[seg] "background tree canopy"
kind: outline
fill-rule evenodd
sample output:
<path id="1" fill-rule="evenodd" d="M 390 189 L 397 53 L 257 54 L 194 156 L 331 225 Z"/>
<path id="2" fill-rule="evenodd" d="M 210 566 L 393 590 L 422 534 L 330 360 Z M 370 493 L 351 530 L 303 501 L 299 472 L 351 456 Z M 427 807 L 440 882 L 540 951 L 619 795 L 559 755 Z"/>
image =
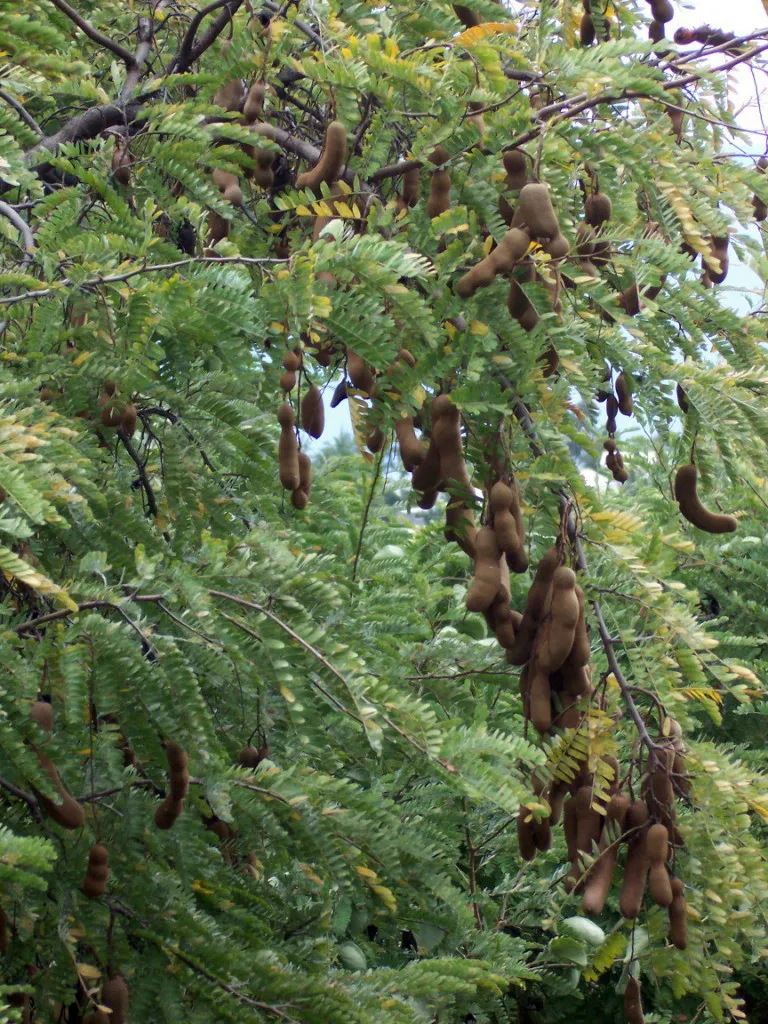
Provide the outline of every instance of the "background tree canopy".
<path id="1" fill-rule="evenodd" d="M 763 774 L 766 714 L 768 387 L 763 298 L 744 289 L 744 267 L 765 276 L 766 132 L 738 113 L 729 90 L 731 68 L 763 76 L 768 30 L 742 38 L 691 23 L 671 0 L 509 0 L 279 3 L 268 0 L 33 0 L 0 4 L 0 331 L 0 810 L 0 1021 L 423 1024 L 644 1020 L 706 1022 L 765 1018 L 768 782 Z M 348 405 L 357 450 L 315 441 L 333 393 Z"/>

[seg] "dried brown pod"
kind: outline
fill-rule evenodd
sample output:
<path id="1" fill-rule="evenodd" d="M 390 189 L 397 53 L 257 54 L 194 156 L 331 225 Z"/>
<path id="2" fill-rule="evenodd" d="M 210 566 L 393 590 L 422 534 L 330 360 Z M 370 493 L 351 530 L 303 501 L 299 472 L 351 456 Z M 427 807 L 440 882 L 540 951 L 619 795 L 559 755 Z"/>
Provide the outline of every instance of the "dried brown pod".
<path id="1" fill-rule="evenodd" d="M 214 183 L 222 194 L 225 201 L 229 202 L 232 206 L 240 206 L 243 202 L 243 195 L 237 175 L 230 172 L 218 169 L 214 169 L 212 177 Z"/>
<path id="2" fill-rule="evenodd" d="M 343 379 L 336 387 L 330 402 L 331 408 L 336 408 L 343 401 L 347 398 L 347 380 Z"/>
<path id="3" fill-rule="evenodd" d="M 605 820 L 598 849 L 598 857 L 590 869 L 584 889 L 583 906 L 584 913 L 597 915 L 602 913 L 610 888 L 618 857 L 619 847 L 619 838 L 622 834 L 630 803 L 629 798 L 621 793 L 614 793 L 607 804 Z"/>
<path id="4" fill-rule="evenodd" d="M 680 468 L 676 475 L 674 488 L 675 496 L 682 514 L 691 524 L 706 532 L 716 534 L 734 532 L 738 526 L 738 521 L 734 516 L 715 513 L 705 507 L 698 496 L 698 471 L 696 465 L 692 463 Z"/>
<path id="5" fill-rule="evenodd" d="M 585 217 L 587 224 L 595 228 L 599 228 L 605 223 L 611 219 L 612 211 L 612 204 L 610 199 L 605 193 L 595 192 L 587 196 L 585 202 Z"/>
<path id="6" fill-rule="evenodd" d="M 184 804 L 184 800 L 174 800 L 171 796 L 167 796 L 158 807 L 155 814 L 154 821 L 156 827 L 165 830 L 172 828 L 183 809 Z"/>
<path id="7" fill-rule="evenodd" d="M 296 182 L 296 189 L 310 189 L 318 195 L 322 181 L 329 185 L 338 180 L 346 154 L 347 139 L 345 126 L 340 121 L 332 121 L 327 128 L 323 148 L 318 162 L 313 169 L 298 176 Z"/>
<path id="8" fill-rule="evenodd" d="M 189 784 L 188 757 L 184 749 L 174 741 L 167 741 L 165 751 L 169 769 L 169 786 L 171 798 L 175 801 L 180 801 L 187 795 Z"/>
<path id="9" fill-rule="evenodd" d="M 456 293 L 463 298 L 470 298 L 478 289 L 491 285 L 498 274 L 511 272 L 524 257 L 530 244 L 530 237 L 519 228 L 511 228 L 496 247 L 486 257 L 460 278 L 456 286 Z"/>
<path id="10" fill-rule="evenodd" d="M 250 744 L 246 745 L 240 752 L 238 756 L 238 763 L 243 767 L 254 769 L 268 756 L 269 752 L 268 746 L 265 742 L 263 745 L 257 748 Z"/>
<path id="11" fill-rule="evenodd" d="M 669 925 L 669 940 L 677 948 L 684 951 L 687 947 L 688 933 L 686 902 L 684 894 L 685 888 L 684 884 L 680 878 L 671 878 L 672 901 L 668 907 Z"/>
<path id="12" fill-rule="evenodd" d="M 640 985 L 637 979 L 630 975 L 627 982 L 627 986 L 624 993 L 624 1012 L 627 1024 L 645 1024 L 645 1019 L 642 1007 Z"/>
<path id="13" fill-rule="evenodd" d="M 41 766 L 60 795 L 61 801 L 57 803 L 32 787 L 42 809 L 55 821 L 63 827 L 72 830 L 82 827 L 85 819 L 83 808 L 68 792 L 62 782 L 54 763 L 47 756 L 36 750 L 37 756 Z"/>
<path id="14" fill-rule="evenodd" d="M 451 203 L 450 195 L 451 181 L 449 171 L 442 169 L 437 169 L 430 175 L 430 192 L 427 202 L 427 212 L 429 217 L 433 219 L 450 209 Z"/>
<path id="15" fill-rule="evenodd" d="M 104 894 L 109 872 L 109 854 L 106 848 L 99 843 L 91 847 L 83 885 L 83 892 L 89 899 L 93 899 Z"/>
<path id="16" fill-rule="evenodd" d="M 623 370 L 617 377 L 615 383 L 615 389 L 618 402 L 618 409 L 623 415 L 628 417 L 633 414 L 634 404 L 631 387 L 631 382 Z"/>
<path id="17" fill-rule="evenodd" d="M 113 1012 L 109 1015 L 109 1024 L 125 1024 L 128 1011 L 130 992 L 127 984 L 121 974 L 115 972 L 108 981 L 102 986 L 101 1003 Z"/>
<path id="18" fill-rule="evenodd" d="M 576 590 L 576 578 L 573 570 L 565 566 L 560 566 L 553 572 L 548 612 L 538 628 L 533 646 L 532 659 L 537 669 L 547 676 L 561 667 L 568 656 L 573 646 L 576 627 L 579 620 L 580 608 Z"/>
<path id="19" fill-rule="evenodd" d="M 257 81 L 252 84 L 248 92 L 243 108 L 243 118 L 246 124 L 251 124 L 260 118 L 263 113 L 267 87 L 265 82 L 261 81 Z"/>
<path id="20" fill-rule="evenodd" d="M 682 386 L 678 383 L 676 386 L 676 397 L 679 407 L 684 414 L 688 413 L 690 409 L 689 403 L 687 399 L 686 393 Z"/>
<path id="21" fill-rule="evenodd" d="M 213 103 L 221 107 L 228 112 L 242 112 L 246 97 L 244 82 L 240 79 L 234 79 L 221 86 L 214 96 Z"/>
<path id="22" fill-rule="evenodd" d="M 319 439 L 322 435 L 324 430 L 324 406 L 321 392 L 314 383 L 308 388 L 303 397 L 301 409 L 302 426 L 305 432 L 315 439 Z"/>
<path id="23" fill-rule="evenodd" d="M 592 786 L 586 785 L 579 788 L 565 805 L 565 814 L 575 825 L 575 837 L 571 824 L 572 839 L 575 839 L 575 850 L 568 851 L 571 864 L 571 868 L 566 879 L 566 888 L 570 891 L 582 892 L 585 882 L 578 857 L 579 852 L 590 853 L 599 840 L 603 822 L 601 814 L 592 807 Z M 575 856 L 570 856 L 571 851 Z"/>
<path id="24" fill-rule="evenodd" d="M 713 270 L 711 266 L 707 263 L 707 274 L 712 283 L 716 284 L 720 284 L 724 282 L 727 276 L 729 268 L 729 257 L 728 253 L 729 241 L 729 235 L 724 236 L 713 236 L 711 242 L 711 254 L 720 262 L 720 271 Z"/>
<path id="25" fill-rule="evenodd" d="M 466 597 L 466 610 L 477 612 L 488 609 L 499 591 L 501 580 L 500 560 L 501 556 L 493 529 L 485 525 L 477 531 L 475 542 L 476 549 L 474 578 Z"/>
<path id="26" fill-rule="evenodd" d="M 518 214 L 521 224 L 527 229 L 530 236 L 539 239 L 552 239 L 560 233 L 559 224 L 552 205 L 548 187 L 543 184 L 528 183 L 520 192 Z"/>
<path id="27" fill-rule="evenodd" d="M 407 416 L 396 419 L 394 428 L 398 443 L 399 450 L 404 469 L 408 472 L 412 472 L 423 460 L 425 453 L 425 449 L 422 443 L 415 433 L 413 417 Z"/>
<path id="28" fill-rule="evenodd" d="M 536 852 L 536 845 L 534 839 L 534 828 L 531 813 L 526 807 L 521 806 L 517 819 L 517 831 L 518 845 L 521 858 L 526 861 L 531 861 L 535 858 Z"/>
<path id="29" fill-rule="evenodd" d="M 552 546 L 542 557 L 537 567 L 534 578 L 528 593 L 526 605 L 513 649 L 507 651 L 507 660 L 514 665 L 522 665 L 529 660 L 536 632 L 543 617 L 551 589 L 553 576 L 560 562 L 560 555 L 556 546 Z"/>
<path id="30" fill-rule="evenodd" d="M 120 429 L 122 433 L 129 437 L 133 437 L 136 430 L 138 419 L 138 414 L 136 405 L 132 403 L 127 403 L 123 408 L 121 416 Z"/>
<path id="31" fill-rule="evenodd" d="M 30 717 L 34 721 L 46 732 L 50 733 L 53 729 L 54 719 L 53 707 L 50 701 L 39 699 L 32 704 L 30 711 Z"/>
<path id="32" fill-rule="evenodd" d="M 648 807 L 644 800 L 638 800 L 630 805 L 625 820 L 628 848 L 623 881 L 620 898 L 620 911 L 625 918 L 633 919 L 639 914 L 650 864 L 646 845 L 645 836 L 648 827 L 649 813 Z"/>
<path id="33" fill-rule="evenodd" d="M 300 486 L 300 475 L 298 455 L 299 453 L 294 424 L 295 418 L 293 410 L 288 403 L 282 403 L 278 411 L 278 421 L 281 427 L 278 452 L 279 478 L 284 489 L 294 491 Z"/>
<path id="34" fill-rule="evenodd" d="M 667 829 L 663 824 L 655 823 L 649 827 L 646 837 L 646 848 L 650 864 L 649 875 L 649 887 L 651 895 L 657 905 L 666 908 L 672 903 L 673 896 L 667 864 L 669 845 L 669 834 Z"/>
<path id="35" fill-rule="evenodd" d="M 347 373 L 351 382 L 353 387 L 367 396 L 372 397 L 375 392 L 375 380 L 370 368 L 364 359 L 348 347 L 346 348 L 347 361 Z"/>

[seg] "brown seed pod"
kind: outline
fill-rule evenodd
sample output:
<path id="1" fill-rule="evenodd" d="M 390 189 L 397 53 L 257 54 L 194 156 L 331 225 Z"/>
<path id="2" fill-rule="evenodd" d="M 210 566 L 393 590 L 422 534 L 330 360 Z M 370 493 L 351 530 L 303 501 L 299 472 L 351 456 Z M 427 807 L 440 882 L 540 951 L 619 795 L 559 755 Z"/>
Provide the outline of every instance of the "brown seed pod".
<path id="1" fill-rule="evenodd" d="M 437 489 L 441 479 L 441 462 L 439 450 L 431 438 L 429 444 L 420 463 L 414 469 L 412 473 L 412 486 L 414 490 L 424 492 L 426 501 L 431 500 L 431 504 L 423 505 L 419 502 L 419 508 L 432 508 L 437 498 Z M 433 418 L 433 430 L 435 424 Z"/>
<path id="2" fill-rule="evenodd" d="M 376 454 L 382 450 L 386 441 L 386 436 L 379 427 L 374 425 L 369 427 L 365 442 L 366 446 L 371 453 Z"/>
<path id="3" fill-rule="evenodd" d="M 302 512 L 308 505 L 311 492 L 312 482 L 312 474 L 311 461 L 308 455 L 301 451 L 298 452 L 299 471 L 299 486 L 291 494 L 291 502 L 294 508 Z"/>
<path id="4" fill-rule="evenodd" d="M 394 428 L 397 439 L 401 459 L 406 472 L 412 472 L 423 460 L 425 453 L 425 448 L 415 433 L 413 417 L 407 416 L 396 419 Z"/>
<path id="5" fill-rule="evenodd" d="M 476 548 L 475 541 L 477 532 L 472 511 L 466 507 L 461 500 L 449 500 L 446 509 L 446 523 L 444 534 L 446 541 L 456 543 L 468 556 L 474 560 L 476 556 Z"/>
<path id="6" fill-rule="evenodd" d="M 659 42 L 665 38 L 665 31 L 664 24 L 656 20 L 652 20 L 649 25 L 648 34 L 650 40 L 655 43 Z"/>
<path id="7" fill-rule="evenodd" d="M 288 350 L 284 353 L 281 360 L 283 366 L 286 371 L 296 372 L 301 365 L 301 360 L 300 356 L 297 352 Z"/>
<path id="8" fill-rule="evenodd" d="M 630 805 L 625 820 L 628 848 L 623 881 L 620 898 L 620 911 L 625 918 L 634 919 L 639 914 L 649 868 L 649 861 L 645 838 L 649 816 L 649 810 L 644 800 L 638 800 Z"/>
<path id="9" fill-rule="evenodd" d="M 533 663 L 528 678 L 527 701 L 528 711 L 526 716 L 540 735 L 549 733 L 552 723 L 551 689 L 549 677 L 541 668 Z"/>
<path id="10" fill-rule="evenodd" d="M 557 670 L 563 665 L 573 646 L 580 609 L 576 589 L 576 578 L 573 570 L 565 566 L 559 566 L 553 574 L 549 613 L 538 628 L 532 654 L 537 670 L 546 675 Z"/>
<path id="11" fill-rule="evenodd" d="M 591 651 L 587 626 L 585 601 L 583 591 L 577 582 L 575 590 L 578 606 L 578 617 L 575 628 L 573 644 L 564 663 L 570 670 L 576 670 L 584 667 L 590 662 Z"/>
<path id="12" fill-rule="evenodd" d="M 560 232 L 553 237 L 542 244 L 543 249 L 555 260 L 561 261 L 569 255 L 570 251 L 570 244 L 564 235 Z"/>
<path id="13" fill-rule="evenodd" d="M 115 973 L 102 987 L 101 1003 L 113 1012 L 109 1016 L 110 1024 L 124 1024 L 128 1011 L 130 991 L 122 975 Z"/>
<path id="14" fill-rule="evenodd" d="M 451 183 L 449 171 L 438 169 L 432 172 L 430 179 L 430 192 L 427 202 L 427 212 L 429 217 L 433 219 L 449 210 L 451 205 L 450 192 Z"/>
<path id="15" fill-rule="evenodd" d="M 497 594 L 501 583 L 500 553 L 493 529 L 484 525 L 477 533 L 475 540 L 476 551 L 474 577 L 466 598 L 466 606 L 468 611 L 480 612 L 489 608 Z"/>
<path id="16" fill-rule="evenodd" d="M 583 901 L 583 910 L 585 914 L 599 915 L 603 911 L 617 862 L 619 849 L 619 841 L 615 833 L 618 828 L 619 835 L 623 830 L 630 803 L 629 798 L 621 793 L 615 793 L 608 802 L 603 830 L 599 845 L 599 855 L 589 872 L 584 890 Z"/>
<path id="17" fill-rule="evenodd" d="M 238 763 L 243 767 L 254 769 L 268 756 L 269 752 L 268 746 L 265 742 L 261 747 L 257 748 L 249 744 L 242 749 L 238 757 Z"/>
<path id="18" fill-rule="evenodd" d="M 533 820 L 527 821 L 526 818 L 530 817 L 530 813 L 527 808 L 521 806 L 517 819 L 517 834 L 519 850 L 521 858 L 526 861 L 531 861 L 535 858 L 536 852 L 536 845 L 534 839 L 534 835 Z"/>
<path id="19" fill-rule="evenodd" d="M 225 200 L 233 205 L 237 206 L 242 205 L 243 200 L 243 196 L 237 175 L 230 172 L 218 169 L 214 169 L 212 177 L 215 185 L 222 193 Z"/>
<path id="20" fill-rule="evenodd" d="M 612 211 L 612 204 L 610 198 L 604 193 L 596 192 L 588 195 L 585 201 L 585 218 L 588 224 L 594 228 L 598 228 L 611 219 Z"/>
<path id="21" fill-rule="evenodd" d="M 173 800 L 180 801 L 187 795 L 189 785 L 188 758 L 183 748 L 173 741 L 167 741 L 165 751 L 169 769 L 169 782 L 170 794 Z"/>
<path id="22" fill-rule="evenodd" d="M 671 878 L 672 901 L 668 907 L 669 925 L 669 940 L 677 948 L 684 951 L 687 947 L 688 929 L 685 895 L 684 895 L 685 885 L 679 877 Z"/>
<path id="23" fill-rule="evenodd" d="M 698 481 L 698 471 L 696 465 L 692 463 L 680 468 L 676 475 L 674 489 L 675 497 L 684 518 L 698 528 L 709 533 L 717 534 L 733 532 L 738 528 L 738 520 L 733 516 L 714 513 L 705 507 L 699 498 L 697 489 Z"/>
<path id="24" fill-rule="evenodd" d="M 489 503 L 493 518 L 493 526 L 500 550 L 507 556 L 507 565 L 516 572 L 525 572 L 528 566 L 528 560 L 524 545 L 524 535 L 521 537 L 522 518 L 520 514 L 519 497 L 515 481 L 511 486 L 499 481 L 491 488 Z"/>
<path id="25" fill-rule="evenodd" d="M 674 17 L 674 9 L 671 0 L 651 0 L 651 9 L 654 20 L 662 24 L 669 23 Z"/>
<path id="26" fill-rule="evenodd" d="M 371 397 L 375 392 L 375 380 L 368 365 L 363 358 L 348 347 L 346 348 L 347 361 L 347 372 L 350 380 L 354 388 Z"/>
<path id="27" fill-rule="evenodd" d="M 84 893 L 89 899 L 93 899 L 104 894 L 108 877 L 109 854 L 106 848 L 99 844 L 95 844 L 90 851 L 83 887 Z"/>
<path id="28" fill-rule="evenodd" d="M 320 186 L 323 181 L 330 186 L 333 182 L 337 181 L 346 155 L 347 138 L 345 126 L 340 121 L 333 121 L 327 126 L 323 149 L 318 162 L 313 169 L 298 176 L 296 182 L 296 189 L 310 189 L 317 195 L 320 191 Z"/>
<path id="29" fill-rule="evenodd" d="M 35 751 L 41 766 L 62 798 L 60 803 L 56 803 L 32 787 L 43 810 L 55 821 L 63 827 L 72 830 L 82 827 L 85 818 L 83 808 L 66 790 L 51 759 L 39 751 Z"/>
<path id="30" fill-rule="evenodd" d="M 116 141 L 112 158 L 112 170 L 115 180 L 125 187 L 129 186 L 131 179 L 131 169 L 134 161 L 125 139 L 120 139 Z"/>
<path id="31" fill-rule="evenodd" d="M 630 975 L 624 994 L 624 1012 L 627 1024 L 645 1024 L 645 1019 L 642 1007 L 640 985 L 637 979 Z"/>
<path id="32" fill-rule="evenodd" d="M 586 47 L 591 46 L 594 42 L 596 37 L 594 24 L 589 13 L 584 13 L 581 20 L 580 27 L 580 41 L 582 45 Z"/>
<path id="33" fill-rule="evenodd" d="M 244 82 L 240 79 L 234 79 L 221 86 L 214 96 L 213 103 L 221 107 L 229 112 L 242 112 L 246 96 Z"/>
<path id="34" fill-rule="evenodd" d="M 122 433 L 129 437 L 133 437 L 136 430 L 138 418 L 137 408 L 135 404 L 131 403 L 127 403 L 123 408 L 121 416 L 120 429 Z"/>
<path id="35" fill-rule="evenodd" d="M 154 820 L 155 826 L 165 831 L 172 828 L 183 809 L 184 804 L 184 800 L 174 800 L 171 796 L 167 796 L 158 807 L 155 814 Z"/>
<path id="36" fill-rule="evenodd" d="M 578 788 L 566 805 L 565 810 L 566 817 L 570 820 L 571 841 L 569 845 L 569 858 L 571 862 L 571 868 L 566 879 L 566 890 L 581 892 L 584 886 L 583 872 L 579 864 L 578 856 L 579 852 L 590 853 L 599 840 L 602 827 L 602 817 L 592 806 L 592 786 L 586 785 Z"/>
<path id="37" fill-rule="evenodd" d="M 686 394 L 682 386 L 678 383 L 676 386 L 676 397 L 679 407 L 684 414 L 688 413 L 690 409 Z"/>
<path id="38" fill-rule="evenodd" d="M 316 439 L 320 438 L 324 430 L 324 409 L 322 395 L 317 386 L 312 384 L 304 394 L 301 408 L 302 426 L 305 432 Z"/>
<path id="39" fill-rule="evenodd" d="M 331 408 L 336 408 L 343 401 L 347 398 L 347 380 L 343 379 L 335 388 L 330 404 Z"/>
<path id="40" fill-rule="evenodd" d="M 287 394 L 292 391 L 296 384 L 297 378 L 296 372 L 291 370 L 286 370 L 280 377 L 279 385 L 282 391 L 283 391 Z"/>
<path id="41" fill-rule="evenodd" d="M 528 593 L 526 605 L 518 631 L 514 648 L 507 652 L 507 660 L 514 665 L 522 665 L 529 660 L 537 630 L 542 619 L 551 590 L 553 576 L 560 562 L 560 556 L 556 546 L 552 546 L 542 557 L 537 567 L 534 578 Z"/>
<path id="42" fill-rule="evenodd" d="M 518 212 L 521 222 L 528 230 L 529 236 L 541 239 L 550 239 L 560 234 L 559 224 L 551 202 L 549 189 L 546 185 L 530 183 L 524 186 L 520 193 Z"/>
<path id="43" fill-rule="evenodd" d="M 729 240 L 729 235 L 724 236 L 713 236 L 711 242 L 711 250 L 712 256 L 719 260 L 720 266 L 720 271 L 715 271 L 707 262 L 707 274 L 712 283 L 717 284 L 723 283 L 727 277 L 729 266 L 729 258 L 728 254 Z"/>
<path id="44" fill-rule="evenodd" d="M 208 236 L 206 242 L 208 248 L 214 246 L 220 241 L 228 236 L 230 226 L 228 221 L 215 211 L 210 211 L 208 215 L 207 226 L 208 224 Z"/>
<path id="45" fill-rule="evenodd" d="M 673 897 L 669 874 L 666 863 L 668 855 L 669 843 L 669 836 L 667 828 L 662 824 L 652 824 L 649 829 L 646 836 L 646 847 L 650 864 L 649 886 L 651 895 L 657 905 L 665 908 L 671 905 Z"/>
<path id="46" fill-rule="evenodd" d="M 278 419 L 281 429 L 278 452 L 279 478 L 284 489 L 294 491 L 299 487 L 300 477 L 298 454 L 298 446 L 294 427 L 295 419 L 293 410 L 288 403 L 282 403 L 278 411 Z"/>
<path id="47" fill-rule="evenodd" d="M 519 281 L 514 276 L 510 280 L 510 288 L 507 302 L 509 311 L 512 317 L 516 319 L 522 328 L 528 332 L 532 331 L 536 326 L 539 320 L 539 316 L 535 308 L 524 292 Z M 531 282 L 534 277 L 533 267 L 529 267 L 522 278 L 523 282 Z"/>
<path id="48" fill-rule="evenodd" d="M 262 81 L 257 81 L 252 84 L 248 92 L 243 108 L 243 119 L 246 124 L 251 124 L 262 117 L 266 95 L 266 83 Z"/>
<path id="49" fill-rule="evenodd" d="M 414 207 L 418 204 L 420 197 L 420 169 L 417 167 L 405 171 L 402 177 L 402 192 L 397 198 L 396 205 L 396 209 L 398 213 L 406 209 Z"/>
<path id="50" fill-rule="evenodd" d="M 99 398 L 98 403 L 101 408 L 101 422 L 106 427 L 115 428 L 120 426 L 122 417 L 122 406 L 119 400 L 114 396 L 114 385 L 113 390 L 109 392 L 105 389 Z"/>
<path id="51" fill-rule="evenodd" d="M 634 407 L 634 402 L 632 394 L 630 381 L 626 374 L 622 371 L 617 377 L 615 383 L 616 394 L 618 401 L 618 409 L 623 415 L 628 417 L 632 415 Z"/>
<path id="52" fill-rule="evenodd" d="M 519 228 L 511 228 L 492 252 L 459 279 L 456 288 L 457 294 L 463 298 L 471 297 L 478 289 L 489 286 L 498 274 L 511 272 L 524 257 L 530 244 L 529 236 Z"/>
<path id="53" fill-rule="evenodd" d="M 30 717 L 34 721 L 46 732 L 50 733 L 53 728 L 54 721 L 53 706 L 49 701 L 42 700 L 38 700 L 32 704 L 30 711 Z"/>

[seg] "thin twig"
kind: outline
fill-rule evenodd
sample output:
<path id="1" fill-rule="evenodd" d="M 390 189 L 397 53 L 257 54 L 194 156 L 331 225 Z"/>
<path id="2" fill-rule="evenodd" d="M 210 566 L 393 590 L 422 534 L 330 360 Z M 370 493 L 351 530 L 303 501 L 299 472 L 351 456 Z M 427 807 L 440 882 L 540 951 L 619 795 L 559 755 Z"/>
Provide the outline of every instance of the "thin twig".
<path id="1" fill-rule="evenodd" d="M 31 794 L 25 792 L 0 776 L 0 787 L 19 799 L 23 800 L 27 804 L 37 820 L 42 822 L 42 816 L 37 799 Z"/>
<path id="2" fill-rule="evenodd" d="M 120 611 L 120 606 L 113 602 L 104 600 L 91 600 L 79 604 L 76 610 L 67 608 L 58 610 L 21 623 L 11 628 L 12 632 L 20 634 L 50 622 L 59 620 L 84 611 L 99 608 L 108 608 Z M 165 599 L 165 594 L 151 594 L 149 595 L 132 595 L 127 603 L 157 603 Z"/>
<path id="3" fill-rule="evenodd" d="M 26 109 L 21 102 L 17 100 L 4 89 L 0 89 L 0 99 L 12 107 L 25 123 L 42 138 L 43 132 L 36 120 Z"/>
<path id="4" fill-rule="evenodd" d="M 380 474 L 384 455 L 383 449 L 378 459 L 367 502 L 365 508 L 359 534 L 357 546 L 354 559 L 352 574 L 352 581 L 356 579 L 357 570 L 361 554 L 365 531 L 371 506 Z"/>
<path id="5" fill-rule="evenodd" d="M 22 236 L 24 243 L 25 253 L 22 259 L 22 265 L 26 268 L 31 262 L 33 258 L 33 252 L 36 247 L 34 236 L 31 229 L 24 219 L 8 204 L 0 200 L 0 215 L 4 216 L 19 232 Z"/>
<path id="6" fill-rule="evenodd" d="M 94 42 L 98 45 L 110 51 L 121 59 L 129 70 L 134 67 L 134 56 L 125 48 L 95 28 L 64 0 L 51 0 L 49 1 L 71 20 Z"/>
<path id="7" fill-rule="evenodd" d="M 129 436 L 120 428 L 117 432 L 117 436 L 136 465 L 140 480 L 146 496 L 149 512 L 156 520 L 158 516 L 158 507 L 153 488 L 146 471 L 146 468 L 134 446 Z"/>

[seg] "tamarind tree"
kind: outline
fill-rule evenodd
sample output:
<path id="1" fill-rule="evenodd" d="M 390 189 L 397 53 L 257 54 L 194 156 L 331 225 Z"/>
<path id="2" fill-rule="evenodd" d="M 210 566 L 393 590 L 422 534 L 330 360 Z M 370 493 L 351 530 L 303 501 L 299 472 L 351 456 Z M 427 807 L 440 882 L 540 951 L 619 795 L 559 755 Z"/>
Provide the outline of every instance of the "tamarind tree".
<path id="1" fill-rule="evenodd" d="M 768 785 L 764 773 L 768 388 L 764 296 L 743 283 L 764 276 L 768 136 L 754 109 L 732 102 L 730 82 L 762 82 L 768 29 L 741 36 L 698 24 L 672 0 L 492 0 L 368 3 L 351 0 L 33 0 L 0 6 L 0 612 L 0 1021 L 282 1022 L 286 1024 L 606 1021 L 740 1021 L 765 1005 Z M 324 447 L 326 407 L 347 402 L 357 453 Z"/>

